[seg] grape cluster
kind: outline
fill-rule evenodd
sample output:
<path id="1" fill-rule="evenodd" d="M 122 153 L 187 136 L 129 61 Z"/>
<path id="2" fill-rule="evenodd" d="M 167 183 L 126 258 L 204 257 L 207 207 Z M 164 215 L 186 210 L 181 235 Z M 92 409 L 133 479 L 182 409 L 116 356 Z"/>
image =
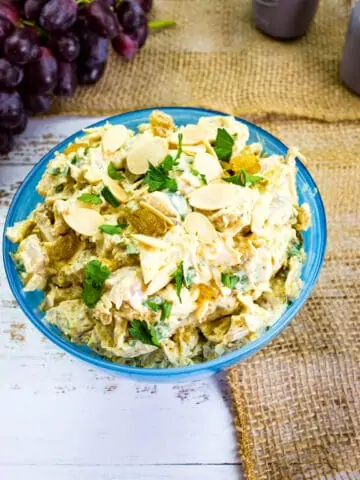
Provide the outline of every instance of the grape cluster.
<path id="1" fill-rule="evenodd" d="M 72 97 L 78 85 L 94 84 L 100 79 L 105 70 L 110 44 L 118 54 L 126 59 L 132 59 L 145 43 L 150 29 L 173 25 L 173 21 L 155 22 L 149 23 L 146 15 L 152 9 L 152 0 L 0 0 L 0 155 L 11 151 L 14 136 L 25 130 L 29 114 L 45 113 L 50 107 L 53 96 Z"/>

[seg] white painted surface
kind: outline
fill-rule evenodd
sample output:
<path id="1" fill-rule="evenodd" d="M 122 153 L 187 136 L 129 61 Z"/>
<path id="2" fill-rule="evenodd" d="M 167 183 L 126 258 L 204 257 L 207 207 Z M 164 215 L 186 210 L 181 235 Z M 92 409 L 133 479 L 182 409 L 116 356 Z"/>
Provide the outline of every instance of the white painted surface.
<path id="1" fill-rule="evenodd" d="M 45 339 L 26 319 L 18 307 L 9 290 L 1 262 L 0 281 L 0 480 L 7 480 L 189 480 L 232 480 L 242 479 L 225 375 L 185 384 L 156 384 L 135 383 L 90 367 L 64 353 Z M 96 120 L 87 118 L 59 118 L 32 121 L 10 156 L 0 159 L 0 227 L 2 231 L 8 205 L 15 190 L 33 165 L 53 146 L 72 132 Z"/>

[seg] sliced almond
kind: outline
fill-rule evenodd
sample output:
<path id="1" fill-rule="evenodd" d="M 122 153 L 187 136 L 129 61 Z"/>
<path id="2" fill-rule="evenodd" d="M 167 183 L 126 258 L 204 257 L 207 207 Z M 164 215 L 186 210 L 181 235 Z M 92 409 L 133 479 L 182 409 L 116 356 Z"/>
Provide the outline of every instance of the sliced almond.
<path id="1" fill-rule="evenodd" d="M 168 244 L 160 239 L 145 235 L 141 234 L 133 234 L 132 237 L 139 242 L 144 245 L 151 248 L 161 249 L 165 249 L 168 248 Z"/>
<path id="2" fill-rule="evenodd" d="M 65 151 L 64 149 L 64 154 L 67 155 L 71 153 L 77 152 L 80 148 L 87 148 L 89 145 L 86 143 L 74 143 L 66 147 Z"/>
<path id="3" fill-rule="evenodd" d="M 139 139 L 130 150 L 127 156 L 127 166 L 130 172 L 136 175 L 140 175 L 146 173 L 149 163 L 155 166 L 162 162 L 168 153 L 167 142 L 161 138 L 144 135 L 145 136 L 139 138 Z"/>
<path id="4" fill-rule="evenodd" d="M 209 182 L 217 178 L 222 178 L 223 170 L 218 160 L 213 156 L 208 153 L 198 153 L 195 157 L 193 164 L 193 168 L 199 172 L 199 173 L 204 174 L 208 182 Z"/>
<path id="5" fill-rule="evenodd" d="M 104 175 L 104 183 L 109 189 L 114 196 L 119 202 L 123 203 L 127 202 L 128 198 L 128 196 L 124 189 L 117 183 L 106 175 Z"/>
<path id="6" fill-rule="evenodd" d="M 104 219 L 102 215 L 98 212 L 89 208 L 84 208 L 74 205 L 63 213 L 63 217 L 65 221 L 73 230 L 82 235 L 91 236 L 97 233 L 99 226 L 104 223 Z"/>
<path id="7" fill-rule="evenodd" d="M 182 142 L 183 146 L 190 145 L 196 145 L 202 142 L 204 138 L 204 130 L 201 126 L 197 125 L 187 125 L 180 128 L 179 131 L 174 133 L 170 138 L 170 142 L 174 144 L 178 144 L 178 138 L 180 132 L 183 135 Z"/>
<path id="8" fill-rule="evenodd" d="M 108 128 L 103 135 L 102 140 L 102 144 L 104 151 L 111 153 L 115 152 L 124 144 L 128 137 L 128 132 L 125 126 L 121 125 L 113 125 Z"/>
<path id="9" fill-rule="evenodd" d="M 163 265 L 164 255 L 163 251 L 158 249 L 157 250 L 140 248 L 140 252 L 139 257 L 142 274 L 145 285 L 149 284 L 155 277 L 158 273 L 160 269 Z"/>
<path id="10" fill-rule="evenodd" d="M 198 145 L 193 146 L 191 145 L 184 145 L 182 149 L 182 152 L 186 154 L 191 156 L 195 156 L 196 154 L 206 152 L 206 149 L 204 145 L 200 144 Z"/>
<path id="11" fill-rule="evenodd" d="M 169 265 L 160 269 L 156 276 L 153 279 L 148 286 L 146 293 L 148 295 L 152 295 L 157 292 L 163 288 L 172 280 L 172 276 L 176 269 L 176 265 Z"/>
<path id="12" fill-rule="evenodd" d="M 167 223 L 168 225 L 173 226 L 175 224 L 173 220 L 172 220 L 154 207 L 146 202 L 140 200 L 139 205 L 147 209 L 152 212 Z"/>
<path id="13" fill-rule="evenodd" d="M 231 184 L 225 183 L 214 183 L 203 187 L 196 190 L 190 194 L 188 199 L 191 206 L 203 210 L 217 210 L 231 205 L 236 200 L 236 196 L 240 187 Z"/>
<path id="14" fill-rule="evenodd" d="M 103 178 L 103 174 L 100 169 L 95 166 L 89 166 L 84 174 L 84 177 L 87 182 L 91 184 L 96 184 L 102 180 Z"/>
<path id="15" fill-rule="evenodd" d="M 190 234 L 195 235 L 202 241 L 206 243 L 211 243 L 217 239 L 217 233 L 214 227 L 207 217 L 202 214 L 196 212 L 192 212 L 186 216 L 185 220 L 183 225 L 185 230 Z"/>

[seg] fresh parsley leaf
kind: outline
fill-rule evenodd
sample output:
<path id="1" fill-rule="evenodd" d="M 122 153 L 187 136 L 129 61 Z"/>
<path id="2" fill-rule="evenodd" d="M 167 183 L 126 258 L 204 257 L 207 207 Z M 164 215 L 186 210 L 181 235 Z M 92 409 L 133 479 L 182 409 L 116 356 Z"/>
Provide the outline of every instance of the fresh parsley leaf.
<path id="1" fill-rule="evenodd" d="M 69 162 L 73 165 L 77 165 L 75 164 L 79 163 L 79 160 L 77 156 L 76 156 Z"/>
<path id="2" fill-rule="evenodd" d="M 83 202 L 91 204 L 96 205 L 102 204 L 102 201 L 99 195 L 95 194 L 85 193 L 78 197 L 78 201 L 79 200 Z"/>
<path id="3" fill-rule="evenodd" d="M 148 326 L 146 322 L 141 320 L 136 319 L 131 322 L 129 329 L 129 333 L 132 337 L 137 339 L 145 344 L 156 346 L 156 347 L 160 347 L 160 344 L 156 336 L 156 334 L 152 326 Z"/>
<path id="4" fill-rule="evenodd" d="M 114 165 L 111 162 L 108 167 L 107 172 L 109 177 L 115 180 L 121 180 L 125 178 L 122 172 L 116 169 Z"/>
<path id="5" fill-rule="evenodd" d="M 23 262 L 22 261 L 18 259 L 14 259 L 15 267 L 17 271 L 19 274 L 24 273 L 26 273 L 26 269 Z"/>
<path id="6" fill-rule="evenodd" d="M 184 276 L 183 266 L 183 262 L 181 261 L 173 275 L 173 278 L 175 282 L 177 295 L 180 301 L 180 303 L 182 303 L 181 294 L 181 290 L 183 285 L 185 285 L 186 287 Z"/>
<path id="7" fill-rule="evenodd" d="M 205 174 L 200 173 L 199 171 L 193 168 L 190 169 L 190 170 L 193 175 L 199 177 L 201 181 L 204 185 L 207 185 L 208 183 Z"/>
<path id="8" fill-rule="evenodd" d="M 149 307 L 152 311 L 157 312 L 159 311 L 161 307 L 161 303 L 155 303 L 157 302 L 150 300 L 148 300 L 144 302 L 145 305 Z"/>
<path id="9" fill-rule="evenodd" d="M 206 185 L 208 184 L 206 177 L 206 175 L 204 174 L 200 174 L 200 178 L 203 184 Z"/>
<path id="10" fill-rule="evenodd" d="M 170 316 L 172 308 L 172 303 L 166 300 L 164 300 L 161 305 L 161 315 L 160 320 L 162 321 L 166 319 Z"/>
<path id="11" fill-rule="evenodd" d="M 226 129 L 222 128 L 217 129 L 217 134 L 214 146 L 215 151 L 219 160 L 227 162 L 230 160 L 232 153 L 232 149 L 234 144 L 234 140 L 232 136 L 228 133 Z"/>
<path id="12" fill-rule="evenodd" d="M 127 227 L 127 224 L 123 224 L 113 225 L 104 224 L 99 226 L 99 230 L 103 232 L 104 233 L 111 235 L 119 234 L 121 233 L 123 229 Z"/>
<path id="13" fill-rule="evenodd" d="M 120 204 L 120 203 L 115 197 L 109 189 L 109 188 L 105 186 L 101 191 L 101 193 L 103 197 L 108 203 L 114 207 L 118 207 Z"/>
<path id="14" fill-rule="evenodd" d="M 297 256 L 301 253 L 302 249 L 302 242 L 298 241 L 293 241 L 289 246 L 287 253 L 289 257 L 296 256 Z"/>
<path id="15" fill-rule="evenodd" d="M 240 280 L 238 276 L 225 273 L 222 273 L 221 276 L 221 281 L 225 287 L 232 289 L 234 289 L 239 282 Z"/>
<path id="16" fill-rule="evenodd" d="M 182 145 L 183 135 L 184 134 L 180 133 L 178 135 L 178 149 L 176 155 L 174 159 L 176 161 L 180 158 L 182 151 Z"/>
<path id="17" fill-rule="evenodd" d="M 93 308 L 101 297 L 103 290 L 103 285 L 106 279 L 110 276 L 111 272 L 108 267 L 97 260 L 91 260 L 86 266 L 84 271 L 83 293 L 82 297 L 85 303 L 89 308 Z"/>
<path id="18" fill-rule="evenodd" d="M 171 155 L 167 155 L 164 160 L 160 165 L 162 169 L 166 172 L 169 172 L 174 166 L 178 165 L 178 163 L 175 158 L 174 160 Z"/>
<path id="19" fill-rule="evenodd" d="M 231 177 L 225 178 L 224 179 L 226 182 L 233 183 L 233 184 L 245 187 L 245 186 L 254 184 L 260 182 L 264 180 L 264 177 L 255 175 L 252 175 L 248 173 L 243 169 L 241 169 L 237 174 Z"/>
<path id="20" fill-rule="evenodd" d="M 59 175 L 61 173 L 61 169 L 60 167 L 56 167 L 49 170 L 49 174 L 55 176 Z"/>
<path id="21" fill-rule="evenodd" d="M 163 190 L 167 189 L 172 192 L 176 192 L 178 189 L 177 185 L 176 180 L 169 177 L 168 173 L 171 168 L 175 165 L 173 160 L 171 156 L 169 156 L 157 167 L 152 166 L 154 165 L 150 165 L 148 170 L 144 179 L 144 183 L 148 184 L 150 192 Z"/>

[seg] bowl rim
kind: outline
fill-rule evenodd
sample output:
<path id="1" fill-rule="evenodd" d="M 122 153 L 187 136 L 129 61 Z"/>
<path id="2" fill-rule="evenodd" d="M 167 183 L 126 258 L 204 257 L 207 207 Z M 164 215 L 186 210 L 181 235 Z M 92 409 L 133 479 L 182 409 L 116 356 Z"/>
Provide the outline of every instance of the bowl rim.
<path id="1" fill-rule="evenodd" d="M 198 374 L 211 369 L 218 371 L 245 359 L 271 342 L 290 322 L 295 316 L 308 298 L 318 279 L 324 261 L 327 241 L 327 222 L 325 208 L 321 195 L 313 178 L 302 162 L 296 157 L 297 165 L 301 170 L 310 188 L 317 191 L 317 204 L 320 220 L 323 226 L 322 233 L 322 242 L 316 256 L 310 278 L 303 287 L 299 296 L 272 326 L 257 339 L 246 344 L 234 351 L 205 362 L 182 367 L 158 368 L 148 368 L 128 366 L 112 362 L 104 357 L 94 356 L 95 352 L 91 353 L 79 350 L 80 345 L 71 342 L 64 337 L 59 337 L 38 318 L 28 306 L 26 300 L 22 297 L 13 277 L 14 272 L 8 246 L 12 244 L 5 234 L 13 215 L 20 196 L 32 176 L 40 169 L 49 162 L 55 152 L 65 148 L 68 144 L 84 134 L 83 129 L 69 136 L 51 149 L 33 166 L 20 185 L 13 198 L 5 219 L 3 234 L 3 258 L 6 276 L 11 290 L 21 309 L 36 328 L 47 338 L 63 350 L 91 365 L 96 366 L 115 373 L 138 377 L 177 377 Z M 176 111 L 187 111 L 223 116 L 232 115 L 221 111 L 196 107 L 187 107 L 165 106 L 128 111 L 107 117 L 83 128 L 95 128 L 122 117 L 136 113 L 150 114 L 153 110 L 160 110 L 170 113 Z M 286 152 L 289 148 L 274 135 L 253 123 L 238 116 L 233 116 L 243 123 L 266 138 L 270 139 Z"/>

